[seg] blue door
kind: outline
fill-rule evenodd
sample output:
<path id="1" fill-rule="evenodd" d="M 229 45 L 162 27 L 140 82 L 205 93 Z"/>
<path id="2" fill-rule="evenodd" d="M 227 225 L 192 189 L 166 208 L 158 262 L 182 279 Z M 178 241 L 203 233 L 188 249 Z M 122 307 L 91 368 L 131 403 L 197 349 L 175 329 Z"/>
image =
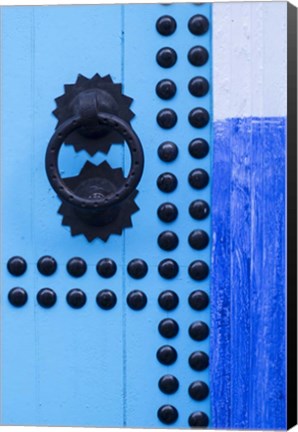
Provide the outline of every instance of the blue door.
<path id="1" fill-rule="evenodd" d="M 211 5 L 178 4 L 170 6 L 156 5 L 29 7 L 2 7 L 2 108 L 1 187 L 2 226 L 1 317 L 1 374 L 2 424 L 90 426 L 182 427 L 211 425 L 209 386 L 209 281 L 210 249 L 211 119 Z M 98 118 L 95 126 L 93 116 L 98 110 L 109 114 Z M 107 201 L 105 188 L 109 189 L 113 206 Z M 98 173 L 102 183 L 94 186 Z"/>

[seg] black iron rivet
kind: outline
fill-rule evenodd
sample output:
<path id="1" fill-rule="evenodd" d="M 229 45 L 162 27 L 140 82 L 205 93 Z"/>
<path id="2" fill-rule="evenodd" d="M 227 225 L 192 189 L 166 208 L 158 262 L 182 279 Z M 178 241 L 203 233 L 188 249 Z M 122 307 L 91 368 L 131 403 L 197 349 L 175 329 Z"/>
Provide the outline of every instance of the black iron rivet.
<path id="1" fill-rule="evenodd" d="M 188 28 L 191 33 L 195 35 L 202 35 L 206 33 L 208 31 L 209 27 L 209 23 L 208 19 L 205 16 L 198 14 L 190 18 L 189 22 L 188 23 Z"/>
<path id="2" fill-rule="evenodd" d="M 24 274 L 27 268 L 27 264 L 24 258 L 23 258 L 19 256 L 15 256 L 11 258 L 10 258 L 7 263 L 7 268 L 10 274 L 11 274 L 14 276 L 20 276 Z"/>
<path id="3" fill-rule="evenodd" d="M 56 294 L 52 289 L 48 288 L 42 288 L 37 294 L 37 301 L 41 307 L 42 306 L 44 308 L 50 308 L 56 304 L 57 298 Z"/>
<path id="4" fill-rule="evenodd" d="M 209 214 L 210 213 L 210 209 L 208 204 L 206 201 L 202 200 L 196 200 L 192 202 L 189 207 L 189 212 L 192 217 L 197 220 L 201 220 L 206 218 Z"/>
<path id="5" fill-rule="evenodd" d="M 209 356 L 204 352 L 200 351 L 196 351 L 192 353 L 189 358 L 189 364 L 192 369 L 197 371 L 201 371 L 206 369 L 209 365 Z"/>
<path id="6" fill-rule="evenodd" d="M 174 320 L 169 318 L 164 318 L 159 324 L 158 328 L 160 335 L 166 338 L 171 338 L 175 337 L 178 333 L 179 329 L 178 323 Z"/>
<path id="7" fill-rule="evenodd" d="M 164 203 L 160 205 L 157 212 L 159 219 L 163 221 L 168 223 L 172 222 L 177 218 L 178 214 L 178 210 L 176 206 L 174 204 L 170 203 Z"/>
<path id="8" fill-rule="evenodd" d="M 67 294 L 66 299 L 68 304 L 73 308 L 77 309 L 82 308 L 85 304 L 87 300 L 86 295 L 82 290 L 78 289 L 71 289 Z"/>
<path id="9" fill-rule="evenodd" d="M 117 298 L 114 292 L 106 289 L 107 290 L 102 290 L 99 292 L 98 293 L 96 297 L 96 302 L 99 307 L 105 310 L 109 310 L 113 308 L 116 304 L 117 302 Z"/>
<path id="10" fill-rule="evenodd" d="M 172 142 L 165 142 L 161 144 L 158 149 L 158 155 L 161 160 L 165 162 L 171 162 L 175 160 L 177 158 L 178 154 L 178 149 L 177 145 Z"/>
<path id="11" fill-rule="evenodd" d="M 170 290 L 166 290 L 168 291 L 164 291 L 159 295 L 158 300 L 158 302 L 161 308 L 167 311 L 169 311 L 173 310 L 177 307 L 179 303 L 179 299 L 176 293 Z"/>
<path id="12" fill-rule="evenodd" d="M 195 260 L 197 261 L 194 261 L 189 265 L 188 272 L 191 278 L 197 281 L 200 281 L 206 279 L 209 274 L 209 268 L 207 264 L 204 261 L 200 260 Z"/>
<path id="13" fill-rule="evenodd" d="M 209 419 L 207 415 L 204 412 L 199 411 L 192 413 L 189 417 L 188 422 L 190 427 L 196 427 L 198 428 L 203 427 L 207 427 L 209 424 Z"/>
<path id="14" fill-rule="evenodd" d="M 209 328 L 207 324 L 205 322 L 201 321 L 197 321 L 193 323 L 192 323 L 189 328 L 189 334 L 191 338 L 197 341 L 201 341 L 206 339 L 209 335 Z"/>
<path id="15" fill-rule="evenodd" d="M 204 310 L 209 304 L 209 297 L 206 292 L 205 292 L 201 290 L 196 290 L 191 293 L 188 299 L 189 305 L 195 310 L 199 310 L 197 311 Z"/>
<path id="16" fill-rule="evenodd" d="M 172 346 L 168 345 L 161 346 L 158 350 L 156 355 L 159 362 L 165 365 L 170 365 L 174 363 L 177 359 L 177 351 Z"/>
<path id="17" fill-rule="evenodd" d="M 207 50 L 204 47 L 200 46 L 195 46 L 190 49 L 188 53 L 188 59 L 190 63 L 194 66 L 203 66 L 207 62 L 209 58 L 209 54 Z"/>
<path id="18" fill-rule="evenodd" d="M 140 279 L 146 276 L 146 275 L 148 271 L 148 266 L 146 262 L 144 260 L 140 259 L 133 259 L 128 263 L 127 268 L 128 273 L 132 278 L 136 279 Z"/>
<path id="19" fill-rule="evenodd" d="M 40 273 L 46 276 L 50 276 L 50 275 L 54 274 L 57 268 L 57 263 L 55 259 L 53 257 L 49 256 L 44 256 L 40 258 L 37 263 L 37 267 Z"/>
<path id="20" fill-rule="evenodd" d="M 206 187 L 208 185 L 209 181 L 209 176 L 207 172 L 203 169 L 195 169 L 191 171 L 188 177 L 189 184 L 194 188 L 197 189 L 202 189 Z"/>
<path id="21" fill-rule="evenodd" d="M 103 258 L 105 259 L 101 259 L 97 264 L 96 269 L 99 275 L 105 278 L 109 278 L 115 275 L 116 271 L 117 271 L 117 267 L 116 262 L 109 258 Z"/>
<path id="22" fill-rule="evenodd" d="M 177 121 L 177 115 L 174 110 L 167 108 L 163 109 L 157 114 L 157 122 L 160 127 L 164 129 L 170 129 L 174 127 L 176 125 Z"/>
<path id="23" fill-rule="evenodd" d="M 205 382 L 201 381 L 194 381 L 189 387 L 188 391 L 191 398 L 197 401 L 200 401 L 205 399 L 209 394 L 209 388 L 207 384 Z"/>
<path id="24" fill-rule="evenodd" d="M 158 244 L 160 248 L 167 251 L 171 251 L 175 249 L 178 245 L 179 241 L 177 234 L 172 231 L 163 231 L 158 237 Z"/>
<path id="25" fill-rule="evenodd" d="M 164 68 L 169 68 L 175 65 L 175 64 L 177 60 L 177 54 L 174 49 L 168 47 L 164 47 L 159 50 L 156 56 L 156 60 L 159 65 Z"/>
<path id="26" fill-rule="evenodd" d="M 173 192 L 176 188 L 178 183 L 176 176 L 174 174 L 167 172 L 166 173 L 162 173 L 158 178 L 157 181 L 157 185 L 160 191 L 167 193 Z"/>
<path id="27" fill-rule="evenodd" d="M 203 77 L 194 77 L 194 78 L 190 80 L 188 87 L 189 91 L 193 96 L 198 97 L 202 97 L 204 96 L 208 93 L 209 89 L 209 84 L 207 80 Z"/>
<path id="28" fill-rule="evenodd" d="M 177 25 L 175 20 L 172 16 L 166 15 L 164 15 L 159 18 L 156 23 L 156 28 L 159 33 L 164 36 L 167 36 L 171 35 L 175 32 Z"/>
<path id="29" fill-rule="evenodd" d="M 196 138 L 189 143 L 189 145 L 188 149 L 191 156 L 197 159 L 200 159 L 206 157 L 209 152 L 209 145 L 206 140 L 205 140 L 201 138 Z"/>
<path id="30" fill-rule="evenodd" d="M 158 266 L 158 269 L 160 276 L 166 279 L 171 279 L 177 276 L 177 275 L 179 271 L 179 267 L 176 261 L 175 261 L 171 259 L 165 259 L 161 261 Z"/>
<path id="31" fill-rule="evenodd" d="M 156 93 L 161 99 L 168 100 L 172 98 L 173 98 L 176 93 L 177 89 L 176 85 L 172 80 L 168 79 L 164 79 L 160 81 L 159 81 L 157 85 L 156 86 Z"/>
<path id="32" fill-rule="evenodd" d="M 198 108 L 194 108 L 189 114 L 188 118 L 191 125 L 196 128 L 202 128 L 206 126 L 208 124 L 210 119 L 208 111 L 203 108 L 199 107 Z"/>
<path id="33" fill-rule="evenodd" d="M 159 420 L 163 423 L 168 425 L 176 422 L 178 418 L 178 412 L 176 408 L 174 406 L 170 405 L 164 405 L 160 407 L 157 414 Z"/>
<path id="34" fill-rule="evenodd" d="M 84 275 L 87 269 L 87 265 L 85 261 L 81 258 L 77 257 L 73 257 L 75 258 L 70 259 L 67 264 L 67 270 L 70 275 L 74 277 L 80 277 Z"/>
<path id="35" fill-rule="evenodd" d="M 173 375 L 168 374 L 161 377 L 158 383 L 159 388 L 163 393 L 168 394 L 173 394 L 178 390 L 179 386 L 179 382 L 177 378 Z"/>
<path id="36" fill-rule="evenodd" d="M 146 306 L 147 302 L 147 298 L 144 292 L 143 292 L 139 290 L 134 290 L 129 293 L 127 297 L 127 303 L 130 308 L 134 310 L 140 310 L 142 309 Z"/>
<path id="37" fill-rule="evenodd" d="M 28 299 L 28 295 L 24 288 L 16 287 L 12 289 L 11 289 L 8 294 L 8 299 L 11 304 L 16 307 L 21 307 L 25 305 Z"/>
<path id="38" fill-rule="evenodd" d="M 209 243 L 209 237 L 207 233 L 203 230 L 193 230 L 189 235 L 188 240 L 189 244 L 193 249 L 197 250 L 201 250 L 207 247 Z"/>

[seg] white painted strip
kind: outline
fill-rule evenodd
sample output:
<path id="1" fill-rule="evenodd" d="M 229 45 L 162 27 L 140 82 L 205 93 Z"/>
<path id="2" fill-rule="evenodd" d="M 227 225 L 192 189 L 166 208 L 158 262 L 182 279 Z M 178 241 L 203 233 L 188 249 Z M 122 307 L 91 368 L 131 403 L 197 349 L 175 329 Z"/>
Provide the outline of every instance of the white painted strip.
<path id="1" fill-rule="evenodd" d="M 286 116 L 287 88 L 287 2 L 242 2 L 240 3 L 214 3 L 213 8 L 213 62 L 214 120 L 234 117 L 263 116 Z"/>

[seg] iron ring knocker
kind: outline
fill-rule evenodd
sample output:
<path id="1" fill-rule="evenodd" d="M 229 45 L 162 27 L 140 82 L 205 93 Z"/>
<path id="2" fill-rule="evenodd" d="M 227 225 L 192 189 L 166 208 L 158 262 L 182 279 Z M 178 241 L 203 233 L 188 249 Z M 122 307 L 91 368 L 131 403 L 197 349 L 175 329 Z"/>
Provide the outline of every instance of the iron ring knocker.
<path id="1" fill-rule="evenodd" d="M 141 143 L 138 137 L 129 124 L 120 118 L 112 114 L 106 113 L 97 113 L 97 119 L 100 125 L 105 125 L 117 130 L 123 137 L 127 143 L 130 151 L 131 159 L 131 165 L 129 173 L 124 183 L 117 191 L 101 197 L 93 199 L 84 198 L 77 195 L 66 185 L 60 175 L 58 167 L 58 156 L 65 139 L 70 133 L 84 125 L 84 118 L 79 115 L 68 119 L 60 126 L 56 130 L 49 143 L 46 154 L 46 170 L 49 181 L 55 191 L 61 200 L 81 210 L 104 210 L 118 204 L 131 195 L 138 185 L 142 175 L 144 164 L 144 155 Z"/>

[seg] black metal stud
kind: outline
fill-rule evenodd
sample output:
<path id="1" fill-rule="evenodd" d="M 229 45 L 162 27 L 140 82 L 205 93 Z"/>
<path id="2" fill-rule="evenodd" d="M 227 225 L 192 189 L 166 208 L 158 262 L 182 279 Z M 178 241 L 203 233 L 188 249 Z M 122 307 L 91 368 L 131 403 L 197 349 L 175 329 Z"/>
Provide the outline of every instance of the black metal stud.
<path id="1" fill-rule="evenodd" d="M 193 323 L 192 323 L 189 328 L 189 334 L 191 338 L 197 341 L 201 341 L 206 339 L 209 335 L 209 328 L 207 324 L 202 321 L 197 321 Z"/>
<path id="2" fill-rule="evenodd" d="M 207 264 L 203 261 L 201 260 L 197 260 L 195 261 L 194 261 L 189 265 L 188 272 L 191 278 L 195 280 L 200 281 L 206 279 L 209 274 L 209 268 Z"/>
<path id="3" fill-rule="evenodd" d="M 195 310 L 196 310 L 200 311 L 205 309 L 209 304 L 209 297 L 206 292 L 205 292 L 201 290 L 196 290 L 191 293 L 188 299 L 189 305 Z"/>
<path id="4" fill-rule="evenodd" d="M 164 15 L 159 18 L 156 23 L 156 28 L 158 32 L 159 33 L 164 36 L 168 36 L 173 34 L 175 32 L 177 25 L 175 20 L 172 16 L 166 15 Z"/>
<path id="5" fill-rule="evenodd" d="M 197 220 L 201 220 L 207 218 L 210 212 L 210 209 L 208 204 L 206 201 L 202 200 L 196 200 L 192 202 L 189 207 L 189 212 L 192 217 Z"/>
<path id="6" fill-rule="evenodd" d="M 202 97 L 206 95 L 208 93 L 209 89 L 209 84 L 207 80 L 203 77 L 199 76 L 198 77 L 194 77 L 194 78 L 190 80 L 188 87 L 189 91 L 193 96 L 198 97 Z"/>
<path id="7" fill-rule="evenodd" d="M 86 295 L 82 290 L 78 289 L 71 289 L 67 294 L 66 298 L 67 302 L 72 308 L 77 309 L 82 308 L 85 304 L 87 300 Z"/>
<path id="8" fill-rule="evenodd" d="M 8 294 L 8 299 L 11 304 L 16 307 L 21 307 L 25 305 L 28 299 L 28 295 L 24 288 L 16 287 L 12 289 L 11 289 Z"/>
<path id="9" fill-rule="evenodd" d="M 172 222 L 177 218 L 178 214 L 178 210 L 176 206 L 172 203 L 164 203 L 160 205 L 157 212 L 159 219 L 163 221 L 168 223 Z"/>
<path id="10" fill-rule="evenodd" d="M 39 304 L 41 306 L 44 308 L 50 308 L 54 306 L 57 300 L 57 298 L 56 294 L 52 289 L 48 288 L 43 288 L 38 292 L 36 297 Z"/>
<path id="11" fill-rule="evenodd" d="M 165 142 L 161 144 L 158 149 L 158 155 L 161 160 L 165 162 L 171 162 L 175 160 L 177 158 L 178 154 L 178 149 L 177 145 L 172 142 Z"/>
<path id="12" fill-rule="evenodd" d="M 200 159 L 206 157 L 209 152 L 209 145 L 206 140 L 205 140 L 201 138 L 196 138 L 190 142 L 188 149 L 191 156 L 197 159 Z"/>
<path id="13" fill-rule="evenodd" d="M 191 48 L 188 53 L 188 59 L 190 63 L 194 66 L 203 66 L 207 62 L 209 58 L 209 54 L 207 50 L 204 47 L 200 46 L 195 46 Z"/>
<path id="14" fill-rule="evenodd" d="M 14 276 L 20 276 L 24 274 L 27 268 L 27 264 L 24 258 L 23 258 L 19 256 L 15 256 L 11 258 L 10 258 L 7 263 L 7 268 L 10 274 L 11 274 Z"/>
<path id="15" fill-rule="evenodd" d="M 146 275 L 148 271 L 148 266 L 146 262 L 144 260 L 140 259 L 133 259 L 128 263 L 127 268 L 128 273 L 132 278 L 136 279 L 140 279 L 146 276 Z"/>
<path id="16" fill-rule="evenodd" d="M 209 27 L 209 23 L 208 19 L 205 16 L 198 14 L 190 18 L 189 22 L 188 23 L 188 28 L 191 33 L 195 35 L 202 35 L 206 33 L 208 31 Z"/>
<path id="17" fill-rule="evenodd" d="M 170 365 L 174 363 L 177 359 L 177 351 L 172 346 L 168 345 L 161 346 L 158 350 L 156 355 L 159 362 L 165 365 Z"/>
<path id="18" fill-rule="evenodd" d="M 174 337 L 178 334 L 179 328 L 178 324 L 175 320 L 168 318 L 164 318 L 159 324 L 158 328 L 159 332 L 161 335 L 162 336 L 169 339 Z"/>
<path id="19" fill-rule="evenodd" d="M 168 100 L 172 98 L 173 98 L 176 93 L 177 89 L 176 85 L 172 80 L 168 79 L 164 79 L 160 81 L 159 81 L 157 85 L 156 86 L 156 93 L 161 99 Z"/>
<path id="20" fill-rule="evenodd" d="M 116 304 L 117 302 L 117 298 L 114 292 L 106 289 L 107 290 L 102 290 L 99 292 L 98 293 L 96 297 L 96 302 L 99 307 L 105 310 L 109 310 L 113 308 Z"/>
<path id="21" fill-rule="evenodd" d="M 157 122 L 160 127 L 164 129 L 170 129 L 174 127 L 176 125 L 177 121 L 177 115 L 174 110 L 173 110 L 169 108 L 164 108 L 166 109 L 162 109 L 157 115 Z"/>
<path id="22" fill-rule="evenodd" d="M 209 237 L 207 233 L 203 230 L 199 230 L 199 229 L 191 232 L 188 238 L 189 245 L 194 249 L 197 250 L 201 250 L 207 247 L 209 243 Z"/>
<path id="23" fill-rule="evenodd" d="M 161 377 L 158 383 L 159 388 L 163 393 L 168 394 L 173 394 L 178 390 L 179 386 L 179 382 L 177 378 L 173 375 L 168 374 Z"/>
<path id="24" fill-rule="evenodd" d="M 206 126 L 208 124 L 210 119 L 208 111 L 203 108 L 199 107 L 198 108 L 194 108 L 189 114 L 188 118 L 191 125 L 196 128 L 202 128 Z"/>
<path id="25" fill-rule="evenodd" d="M 197 371 L 201 371 L 206 369 L 209 365 L 209 356 L 204 352 L 200 351 L 196 351 L 192 353 L 189 358 L 189 364 L 192 369 Z"/>
<path id="26" fill-rule="evenodd" d="M 87 265 L 85 261 L 81 258 L 77 257 L 73 257 L 75 258 L 70 259 L 67 264 L 67 270 L 70 275 L 74 277 L 80 277 L 84 275 L 87 269 Z"/>
<path id="27" fill-rule="evenodd" d="M 175 50 L 171 48 L 167 47 L 164 47 L 159 50 L 156 56 L 156 60 L 159 65 L 164 68 L 169 68 L 175 65 L 175 64 L 177 60 L 177 54 Z"/>
<path id="28" fill-rule="evenodd" d="M 37 263 L 37 267 L 40 273 L 46 276 L 50 276 L 50 275 L 54 274 L 57 268 L 57 263 L 55 259 L 53 257 L 49 256 L 44 256 L 40 258 Z"/>
<path id="29" fill-rule="evenodd" d="M 209 388 L 207 384 L 205 382 L 201 381 L 194 381 L 189 387 L 188 391 L 191 398 L 197 401 L 200 401 L 206 399 L 206 398 L 209 394 Z"/>
<path id="30" fill-rule="evenodd" d="M 194 427 L 198 428 L 207 427 L 209 424 L 209 419 L 207 415 L 204 412 L 198 411 L 193 413 L 189 416 L 188 422 L 190 427 Z"/>
<path id="31" fill-rule="evenodd" d="M 195 189 L 202 189 L 206 187 L 208 185 L 209 181 L 209 176 L 207 172 L 203 169 L 198 168 L 191 171 L 188 177 L 189 184 Z"/>
<path id="32" fill-rule="evenodd" d="M 162 423 L 167 424 L 167 425 L 172 424 L 176 422 L 178 418 L 178 412 L 176 408 L 174 406 L 170 405 L 162 405 L 164 406 L 160 407 L 157 414 L 159 419 Z"/>
<path id="33" fill-rule="evenodd" d="M 161 308 L 167 311 L 169 311 L 173 310 L 177 307 L 179 303 L 179 299 L 176 293 L 170 290 L 166 290 L 168 291 L 164 291 L 159 295 L 158 300 L 158 302 Z"/>
<path id="34" fill-rule="evenodd" d="M 160 191 L 167 193 L 173 192 L 176 188 L 178 183 L 176 176 L 174 174 L 168 172 L 160 174 L 157 180 L 157 185 Z"/>
<path id="35" fill-rule="evenodd" d="M 135 290 L 131 292 L 130 292 L 127 297 L 127 303 L 130 308 L 134 310 L 140 310 L 144 308 L 146 306 L 147 302 L 147 298 L 144 292 L 143 292 L 139 290 Z"/>
<path id="36" fill-rule="evenodd" d="M 171 251 L 175 249 L 178 245 L 179 241 L 177 234 L 172 231 L 165 231 L 161 233 L 158 238 L 158 244 L 160 248 L 167 251 Z"/>
<path id="37" fill-rule="evenodd" d="M 101 259 L 97 264 L 96 269 L 99 275 L 105 278 L 109 278 L 115 275 L 116 271 L 117 271 L 117 267 L 116 262 L 109 258 L 103 258 L 105 259 Z"/>
<path id="38" fill-rule="evenodd" d="M 179 269 L 177 262 L 172 259 L 165 259 L 161 261 L 158 266 L 158 269 L 160 276 L 166 279 L 171 279 L 177 276 Z"/>

